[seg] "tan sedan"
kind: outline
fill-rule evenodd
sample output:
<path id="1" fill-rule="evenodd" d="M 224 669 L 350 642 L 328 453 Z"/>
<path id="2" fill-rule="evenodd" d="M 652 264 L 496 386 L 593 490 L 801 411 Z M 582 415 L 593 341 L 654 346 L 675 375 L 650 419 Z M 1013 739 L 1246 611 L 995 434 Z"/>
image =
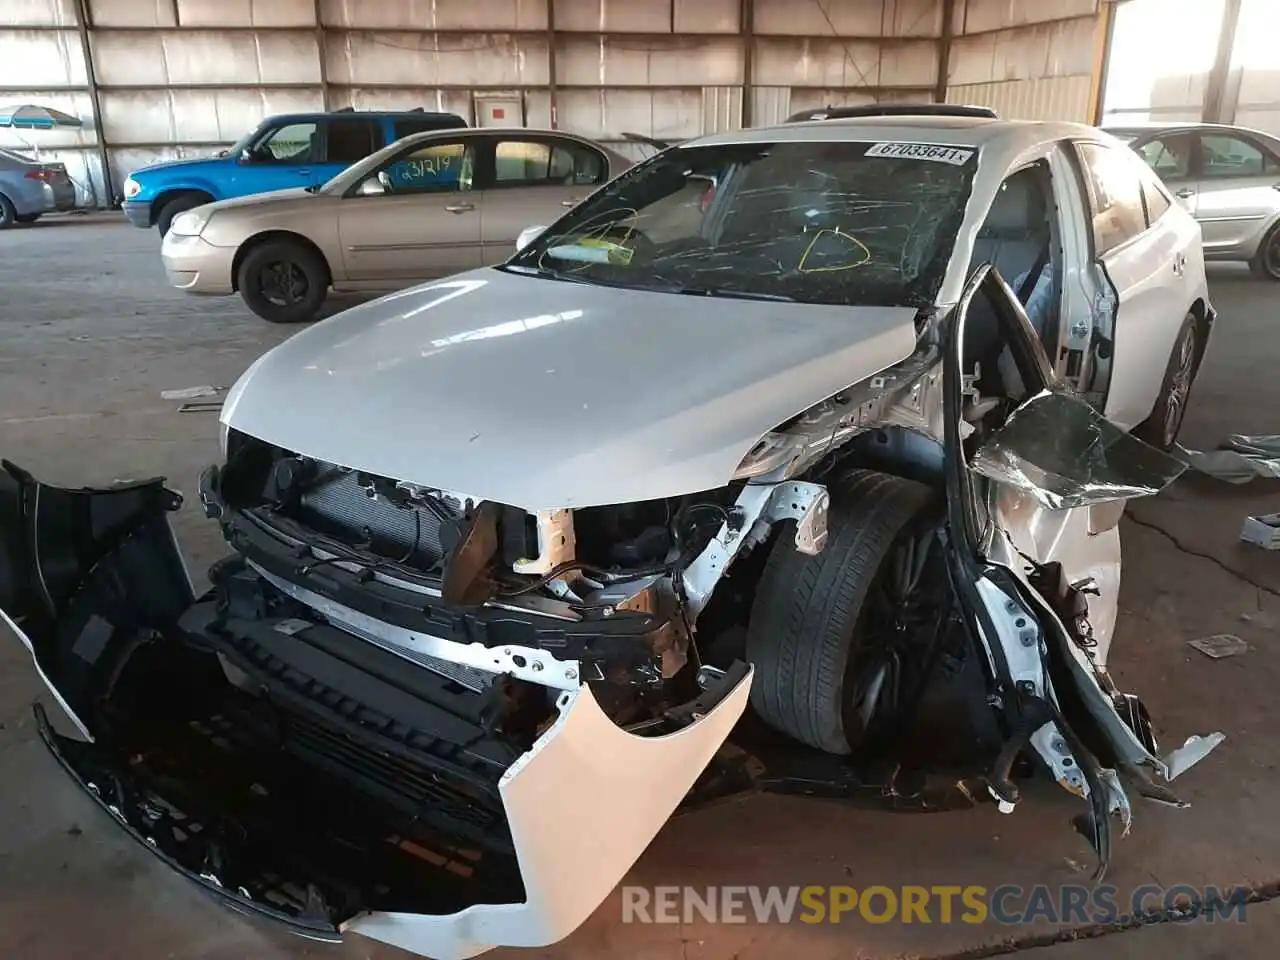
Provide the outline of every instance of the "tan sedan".
<path id="1" fill-rule="evenodd" d="M 559 131 L 481 128 L 431 132 L 407 137 L 357 163 L 314 191 L 295 189 L 217 202 L 179 214 L 163 241 L 162 256 L 171 285 L 194 294 L 229 295 L 238 292 L 253 311 L 270 322 L 289 323 L 314 319 L 330 291 L 385 291 L 508 259 L 524 227 L 552 222 L 633 162 L 629 159 L 587 139 Z"/>

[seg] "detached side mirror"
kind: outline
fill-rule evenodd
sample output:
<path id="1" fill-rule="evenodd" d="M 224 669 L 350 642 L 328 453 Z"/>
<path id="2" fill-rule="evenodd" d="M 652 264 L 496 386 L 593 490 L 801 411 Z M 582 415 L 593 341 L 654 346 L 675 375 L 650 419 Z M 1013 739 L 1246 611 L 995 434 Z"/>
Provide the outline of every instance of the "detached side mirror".
<path id="1" fill-rule="evenodd" d="M 516 243 L 516 252 L 520 252 L 540 236 L 548 228 L 544 225 L 534 225 L 525 228 L 518 236 Z"/>
<path id="2" fill-rule="evenodd" d="M 387 194 L 387 189 L 378 177 L 370 177 L 360 182 L 356 190 L 356 195 L 361 196 L 379 196 Z"/>

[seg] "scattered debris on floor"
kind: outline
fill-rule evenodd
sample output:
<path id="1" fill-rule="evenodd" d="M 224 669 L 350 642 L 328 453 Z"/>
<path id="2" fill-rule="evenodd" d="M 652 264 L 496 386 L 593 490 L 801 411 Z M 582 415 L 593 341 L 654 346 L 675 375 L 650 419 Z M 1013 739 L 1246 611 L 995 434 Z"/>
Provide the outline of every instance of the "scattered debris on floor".
<path id="1" fill-rule="evenodd" d="M 179 413 L 208 412 L 219 412 L 223 406 L 223 402 L 220 398 L 216 400 L 207 400 L 191 401 L 183 404 L 179 409 Z"/>
<path id="2" fill-rule="evenodd" d="M 1201 472 L 1227 482 L 1238 484 L 1248 483 L 1256 478 L 1280 479 L 1280 435 L 1232 435 L 1215 450 L 1206 452 L 1181 449 L 1191 467 Z"/>
<path id="3" fill-rule="evenodd" d="M 205 397 L 214 397 L 220 395 L 227 388 L 208 385 L 200 385 L 185 388 L 165 390 L 161 392 L 161 398 L 167 400 L 192 400 Z"/>
<path id="4" fill-rule="evenodd" d="M 1267 550 L 1280 550 L 1280 513 L 1252 516 L 1247 516 L 1241 530 L 1240 539 L 1245 542 L 1253 544 Z"/>
<path id="5" fill-rule="evenodd" d="M 1231 634 L 1220 634 L 1189 640 L 1188 644 L 1212 659 L 1218 659 L 1233 656 L 1247 652 L 1249 648 L 1247 643 L 1239 637 Z"/>

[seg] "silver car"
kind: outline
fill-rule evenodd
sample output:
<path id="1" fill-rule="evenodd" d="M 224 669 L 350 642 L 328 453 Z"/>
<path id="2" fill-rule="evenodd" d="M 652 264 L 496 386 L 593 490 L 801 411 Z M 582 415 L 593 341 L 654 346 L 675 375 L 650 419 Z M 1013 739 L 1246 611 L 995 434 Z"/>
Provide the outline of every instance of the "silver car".
<path id="1" fill-rule="evenodd" d="M 330 291 L 390 291 L 429 279 L 506 260 L 522 227 L 556 218 L 631 164 L 629 159 L 583 137 L 556 130 L 482 128 L 435 131 L 407 136 L 349 167 L 318 188 L 284 190 L 225 200 L 188 210 L 174 218 L 162 244 L 162 257 L 171 285 L 193 294 L 228 295 L 239 293 L 253 312 L 272 323 L 313 321 Z"/>
<path id="2" fill-rule="evenodd" d="M 35 222 L 45 212 L 70 210 L 76 206 L 76 190 L 63 164 L 40 162 L 8 149 L 0 149 L 0 231 L 18 224 Z"/>
<path id="3" fill-rule="evenodd" d="M 1245 261 L 1259 277 L 1280 281 L 1280 138 L 1248 128 L 1214 124 L 1155 125 L 1108 128 L 1108 132 L 1128 142 L 1169 187 L 1181 204 L 1201 223 L 1205 259 Z"/>

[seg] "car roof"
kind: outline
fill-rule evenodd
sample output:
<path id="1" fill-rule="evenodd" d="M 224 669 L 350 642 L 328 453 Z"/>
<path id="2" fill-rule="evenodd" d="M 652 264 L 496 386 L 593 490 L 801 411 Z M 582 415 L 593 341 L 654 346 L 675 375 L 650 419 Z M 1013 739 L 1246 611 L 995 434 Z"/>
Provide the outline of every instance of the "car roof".
<path id="1" fill-rule="evenodd" d="M 347 110 L 325 111 L 321 110 L 276 114 L 271 117 L 276 120 L 302 120 L 335 117 L 376 118 L 384 117 L 430 119 L 463 120 L 457 113 L 434 111 L 414 110 L 371 110 L 365 111 Z"/>
<path id="2" fill-rule="evenodd" d="M 974 147 L 997 143 L 1015 152 L 1050 140 L 1098 136 L 1098 128 L 1071 122 L 1009 120 L 975 117 L 939 116 L 896 116 L 845 118 L 784 124 L 768 127 L 724 132 L 685 142 L 679 146 L 710 145 L 778 141 L 812 142 L 885 140 L 928 143 L 933 142 Z"/>
<path id="3" fill-rule="evenodd" d="M 1165 133 L 1202 132 L 1235 132 L 1275 140 L 1275 134 L 1240 125 L 1198 121 L 1170 122 L 1150 121 L 1116 124 L 1107 124 L 1102 128 L 1109 134 L 1134 138 Z"/>

